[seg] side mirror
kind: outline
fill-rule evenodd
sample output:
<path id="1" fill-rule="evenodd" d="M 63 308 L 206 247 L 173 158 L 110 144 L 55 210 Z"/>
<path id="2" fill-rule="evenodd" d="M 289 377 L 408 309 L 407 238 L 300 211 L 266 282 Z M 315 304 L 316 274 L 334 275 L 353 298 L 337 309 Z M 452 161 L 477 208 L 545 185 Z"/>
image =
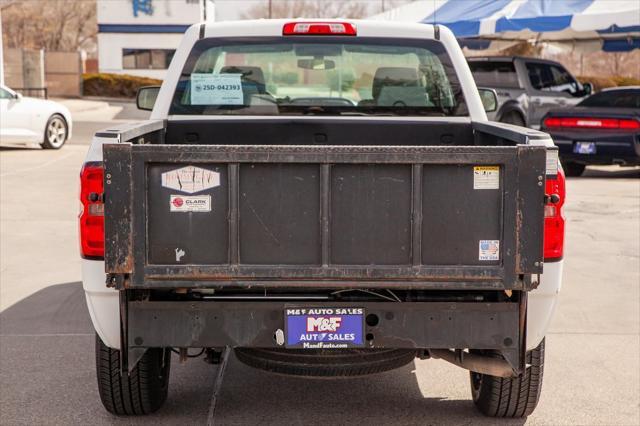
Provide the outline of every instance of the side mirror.
<path id="1" fill-rule="evenodd" d="M 493 112 L 497 110 L 498 106 L 498 100 L 496 91 L 494 89 L 482 88 L 478 89 L 482 103 L 486 112 Z"/>
<path id="2" fill-rule="evenodd" d="M 583 90 L 583 94 L 584 96 L 588 96 L 595 92 L 594 91 L 593 84 L 589 82 L 584 82 L 586 83 L 582 83 Z"/>
<path id="3" fill-rule="evenodd" d="M 23 97 L 23 95 L 19 93 L 16 92 L 14 98 L 16 101 L 20 101 Z"/>
<path id="4" fill-rule="evenodd" d="M 157 98 L 161 86 L 146 86 L 138 89 L 136 99 L 136 104 L 138 109 L 143 110 L 151 111 L 153 108 Z"/>

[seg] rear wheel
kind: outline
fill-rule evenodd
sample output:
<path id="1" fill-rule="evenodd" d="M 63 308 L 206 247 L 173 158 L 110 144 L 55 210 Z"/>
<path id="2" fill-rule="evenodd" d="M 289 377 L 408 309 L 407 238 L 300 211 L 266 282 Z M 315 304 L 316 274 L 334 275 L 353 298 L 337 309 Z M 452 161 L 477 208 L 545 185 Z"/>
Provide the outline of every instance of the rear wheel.
<path id="1" fill-rule="evenodd" d="M 159 409 L 164 403 L 167 398 L 171 355 L 170 349 L 154 348 L 148 349 L 129 376 L 120 374 L 120 351 L 107 347 L 96 334 L 96 363 L 98 386 L 101 400 L 105 408 L 111 413 L 117 415 L 142 415 L 151 413 Z"/>
<path id="2" fill-rule="evenodd" d="M 514 111 L 513 111 L 506 113 L 500 120 L 500 122 L 511 124 L 523 127 L 527 126 L 526 125 L 524 120 L 520 114 Z"/>
<path id="3" fill-rule="evenodd" d="M 586 165 L 578 163 L 570 162 L 564 162 L 563 161 L 562 166 L 565 172 L 566 176 L 573 177 L 577 177 L 582 175 L 585 170 L 586 166 Z"/>
<path id="4" fill-rule="evenodd" d="M 250 366 L 277 373 L 302 376 L 329 377 L 346 377 L 359 376 L 383 372 L 404 366 L 413 360 L 416 355 L 416 350 L 398 349 L 355 349 L 321 350 L 269 349 L 243 348 L 235 348 L 237 359 Z"/>
<path id="5" fill-rule="evenodd" d="M 68 126 L 64 118 L 60 114 L 55 114 L 50 117 L 46 125 L 44 135 L 44 139 L 41 146 L 46 149 L 58 149 L 62 147 L 66 141 L 68 136 Z"/>
<path id="6" fill-rule="evenodd" d="M 527 368 L 520 377 L 512 378 L 504 378 L 470 372 L 472 397 L 476 406 L 484 415 L 492 417 L 525 417 L 531 414 L 536 407 L 539 399 L 542 385 L 544 360 L 545 341 L 543 340 L 538 347 L 531 351 L 527 352 L 526 359 Z M 492 356 L 500 356 L 495 352 Z"/>

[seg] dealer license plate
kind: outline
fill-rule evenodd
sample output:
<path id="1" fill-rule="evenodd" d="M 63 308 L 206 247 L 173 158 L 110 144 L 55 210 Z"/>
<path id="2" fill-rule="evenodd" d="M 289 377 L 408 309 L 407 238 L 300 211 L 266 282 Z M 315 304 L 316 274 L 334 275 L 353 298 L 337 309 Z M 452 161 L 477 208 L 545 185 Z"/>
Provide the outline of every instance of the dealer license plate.
<path id="1" fill-rule="evenodd" d="M 364 347 L 364 308 L 345 307 L 337 308 L 301 307 L 285 308 L 285 344 L 288 348 L 311 349 L 335 349 L 359 347 Z"/>
<path id="2" fill-rule="evenodd" d="M 593 142 L 575 142 L 574 147 L 574 153 L 581 154 L 595 154 L 596 152 L 596 144 Z"/>

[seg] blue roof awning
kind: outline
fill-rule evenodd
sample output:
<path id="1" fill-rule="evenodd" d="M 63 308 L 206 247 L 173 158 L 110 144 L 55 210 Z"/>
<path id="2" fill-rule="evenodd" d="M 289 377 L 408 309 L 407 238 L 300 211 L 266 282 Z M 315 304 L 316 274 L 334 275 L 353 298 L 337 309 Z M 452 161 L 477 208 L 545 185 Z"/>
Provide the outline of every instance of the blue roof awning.
<path id="1" fill-rule="evenodd" d="M 502 40 L 535 40 L 539 42 L 572 43 L 588 42 L 591 46 L 595 44 L 607 49 L 637 49 L 640 38 L 640 0 L 429 0 L 414 2 L 372 17 L 377 19 L 416 22 L 445 25 L 460 39 L 465 39 L 464 44 L 471 46 L 467 39 Z"/>

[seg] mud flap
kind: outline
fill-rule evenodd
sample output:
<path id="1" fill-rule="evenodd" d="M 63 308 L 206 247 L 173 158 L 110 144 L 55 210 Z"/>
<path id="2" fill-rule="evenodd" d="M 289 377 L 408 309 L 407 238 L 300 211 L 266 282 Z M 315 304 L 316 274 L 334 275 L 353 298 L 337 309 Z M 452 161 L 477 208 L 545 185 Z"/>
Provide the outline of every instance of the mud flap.
<path id="1" fill-rule="evenodd" d="M 130 348 L 128 342 L 128 295 L 126 290 L 120 291 L 120 367 L 121 375 L 129 375 L 146 352 L 148 348 L 142 348 L 138 347 L 134 348 Z"/>

